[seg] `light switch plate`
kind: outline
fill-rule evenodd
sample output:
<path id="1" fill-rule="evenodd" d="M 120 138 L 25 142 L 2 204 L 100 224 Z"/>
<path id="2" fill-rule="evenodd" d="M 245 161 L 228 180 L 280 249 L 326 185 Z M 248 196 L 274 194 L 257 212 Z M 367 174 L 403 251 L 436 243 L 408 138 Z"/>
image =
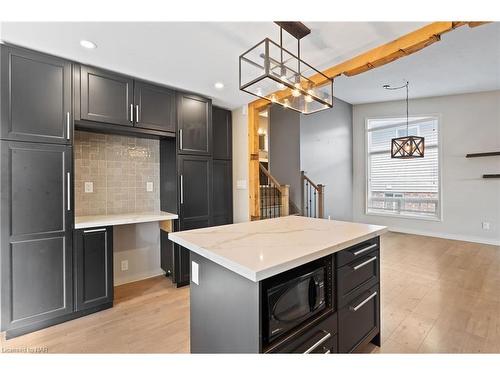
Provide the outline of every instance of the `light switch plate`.
<path id="1" fill-rule="evenodd" d="M 128 260 L 122 260 L 121 263 L 121 271 L 127 271 L 128 269 Z"/>
<path id="2" fill-rule="evenodd" d="M 482 229 L 487 231 L 490 230 L 490 222 L 482 222 Z"/>
<path id="3" fill-rule="evenodd" d="M 152 192 L 153 190 L 153 182 L 147 182 L 146 184 L 146 188 L 147 192 Z"/>
<path id="4" fill-rule="evenodd" d="M 192 282 L 196 284 L 197 285 L 199 285 L 199 266 L 197 262 L 192 261 L 191 270 L 191 276 Z"/>
<path id="5" fill-rule="evenodd" d="M 237 180 L 237 189 L 244 190 L 242 189 L 247 189 L 247 180 Z"/>
<path id="6" fill-rule="evenodd" d="M 84 189 L 85 193 L 93 193 L 93 182 L 85 182 L 84 185 Z"/>

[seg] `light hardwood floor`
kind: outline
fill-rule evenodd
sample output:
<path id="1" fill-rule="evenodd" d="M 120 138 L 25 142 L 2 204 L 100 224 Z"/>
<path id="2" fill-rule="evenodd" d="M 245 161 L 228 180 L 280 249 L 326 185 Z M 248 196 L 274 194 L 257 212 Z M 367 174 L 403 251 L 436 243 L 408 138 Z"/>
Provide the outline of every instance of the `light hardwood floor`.
<path id="1" fill-rule="evenodd" d="M 364 353 L 466 353 L 487 352 L 500 353 L 500 247 L 426 237 L 394 233 L 387 233 L 382 237 L 381 256 L 382 347 L 366 346 Z M 177 289 L 164 277 L 157 277 L 115 288 L 115 306 L 111 309 L 7 341 L 2 334 L 1 345 L 3 350 L 11 348 L 47 348 L 49 353 L 170 353 L 189 352 L 189 287 Z"/>

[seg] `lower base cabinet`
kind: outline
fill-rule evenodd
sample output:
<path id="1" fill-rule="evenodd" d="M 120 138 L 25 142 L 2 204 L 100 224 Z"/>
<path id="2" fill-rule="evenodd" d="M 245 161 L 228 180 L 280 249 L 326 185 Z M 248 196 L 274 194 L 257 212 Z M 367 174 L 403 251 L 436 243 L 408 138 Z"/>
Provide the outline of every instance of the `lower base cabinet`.
<path id="1" fill-rule="evenodd" d="M 112 227 L 103 227 L 101 228 L 96 228 L 76 230 L 74 236 L 74 244 L 75 260 L 74 264 L 75 274 L 75 284 L 74 291 L 76 312 L 97 307 L 106 304 L 112 303 L 113 299 L 113 244 Z"/>

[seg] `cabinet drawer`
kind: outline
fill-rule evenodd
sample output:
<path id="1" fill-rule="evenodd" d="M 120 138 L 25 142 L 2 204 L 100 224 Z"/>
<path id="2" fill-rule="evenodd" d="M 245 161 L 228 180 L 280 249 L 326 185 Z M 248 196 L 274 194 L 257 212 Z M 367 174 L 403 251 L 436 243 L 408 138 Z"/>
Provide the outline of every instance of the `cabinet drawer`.
<path id="1" fill-rule="evenodd" d="M 369 336 L 379 331 L 380 321 L 379 298 L 379 285 L 377 284 L 339 310 L 339 330 L 338 334 L 339 344 L 339 353 L 349 353 L 355 350 L 360 343 Z"/>
<path id="2" fill-rule="evenodd" d="M 325 354 L 338 352 L 338 348 L 337 329 L 338 325 L 337 314 L 335 313 L 319 320 L 320 321 L 314 321 L 285 338 L 279 343 L 265 352 L 272 353 L 321 353 Z"/>
<path id="3" fill-rule="evenodd" d="M 380 267 L 379 258 L 379 251 L 377 250 L 364 256 L 353 262 L 338 269 L 337 274 L 337 286 L 338 306 L 342 307 L 348 302 L 356 297 L 368 288 L 371 287 L 379 282 L 379 271 Z"/>
<path id="4" fill-rule="evenodd" d="M 336 253 L 336 262 L 337 268 L 341 267 L 345 265 L 363 257 L 368 253 L 379 249 L 379 236 L 355 245 L 345 250 Z"/>

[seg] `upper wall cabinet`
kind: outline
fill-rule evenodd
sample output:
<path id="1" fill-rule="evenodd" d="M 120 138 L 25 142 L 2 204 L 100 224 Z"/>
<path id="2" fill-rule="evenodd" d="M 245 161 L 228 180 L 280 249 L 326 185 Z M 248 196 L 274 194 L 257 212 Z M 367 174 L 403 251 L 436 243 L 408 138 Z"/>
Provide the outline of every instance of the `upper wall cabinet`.
<path id="1" fill-rule="evenodd" d="M 2 45 L 1 50 L 1 139 L 51 143 L 70 143 L 72 135 L 71 72 L 71 63 L 62 59 L 34 52 Z"/>
<path id="2" fill-rule="evenodd" d="M 134 94 L 135 114 L 134 113 L 135 126 L 142 128 L 171 132 L 175 132 L 176 110 L 176 99 L 175 92 L 160 86 L 153 85 L 135 80 Z"/>
<path id="3" fill-rule="evenodd" d="M 204 98 L 188 94 L 179 93 L 177 102 L 178 122 L 178 145 L 180 153 L 187 154 L 210 155 L 212 151 L 211 147 L 212 143 L 212 118 L 211 114 L 212 110 L 211 100 Z"/>
<path id="4" fill-rule="evenodd" d="M 130 78 L 105 71 L 85 66 L 81 66 L 80 75 L 80 119 L 85 120 L 122 125 L 133 126 L 133 114 L 134 110 L 133 95 L 133 87 L 134 81 Z"/>
<path id="5" fill-rule="evenodd" d="M 213 158 L 223 160 L 232 160 L 232 127 L 231 112 L 221 108 L 213 107 L 212 117 L 213 129 Z"/>

